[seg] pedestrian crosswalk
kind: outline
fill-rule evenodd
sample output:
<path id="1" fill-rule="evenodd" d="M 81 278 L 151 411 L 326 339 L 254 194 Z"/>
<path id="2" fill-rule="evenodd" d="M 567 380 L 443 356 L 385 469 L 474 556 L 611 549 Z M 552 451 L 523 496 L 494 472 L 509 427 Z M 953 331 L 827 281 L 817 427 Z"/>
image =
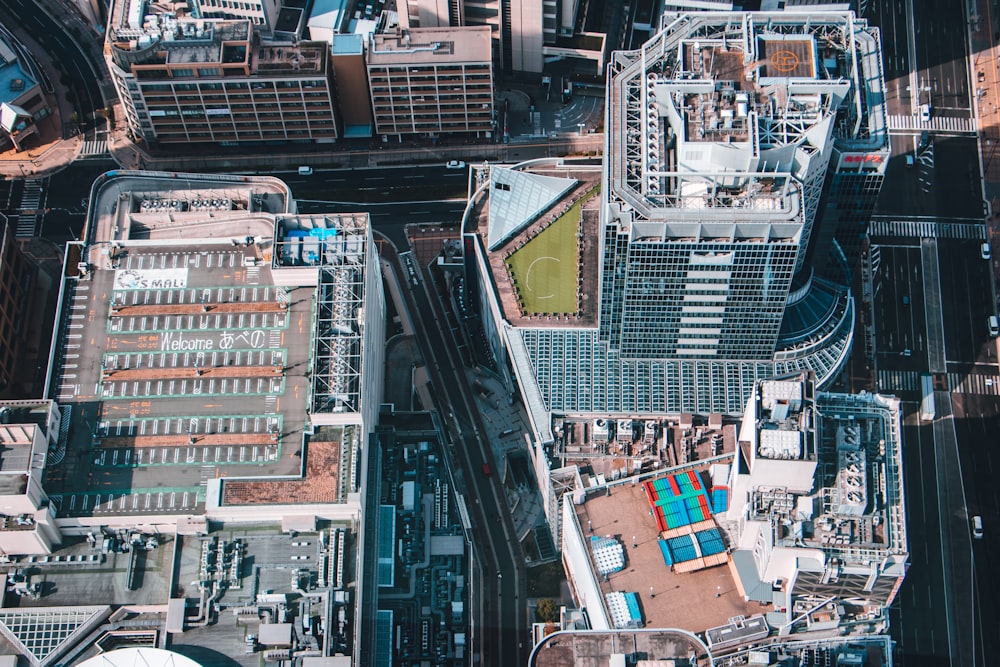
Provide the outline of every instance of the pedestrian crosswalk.
<path id="1" fill-rule="evenodd" d="M 888 393 L 903 391 L 918 391 L 920 387 L 920 373 L 916 371 L 879 370 L 876 374 L 876 379 L 878 391 Z"/>
<path id="2" fill-rule="evenodd" d="M 1000 376 L 977 373 L 947 373 L 948 390 L 955 393 L 989 395 L 1000 395 Z M 921 371 L 908 371 L 880 370 L 876 372 L 877 390 L 884 393 L 905 392 L 917 392 L 921 391 L 920 379 Z"/>
<path id="3" fill-rule="evenodd" d="M 18 208 L 15 238 L 31 238 L 35 236 L 38 219 L 38 211 L 42 206 L 44 194 L 40 179 L 29 179 L 24 182 L 24 187 L 21 197 L 21 202 Z"/>
<path id="4" fill-rule="evenodd" d="M 930 131 L 934 132 L 975 134 L 977 132 L 974 119 L 953 117 L 935 116 L 929 121 L 921 121 L 918 115 L 888 115 L 888 126 L 890 130 Z"/>
<path id="5" fill-rule="evenodd" d="M 98 134 L 97 136 L 92 138 L 88 137 L 84 140 L 82 149 L 78 157 L 80 158 L 95 157 L 103 157 L 108 155 L 109 151 L 107 139 L 106 135 L 102 134 Z"/>
<path id="6" fill-rule="evenodd" d="M 986 240 L 987 234 L 985 225 L 976 223 L 967 223 L 903 220 L 873 220 L 869 227 L 869 236 L 874 237 L 948 238 L 959 239 Z"/>
<path id="7" fill-rule="evenodd" d="M 980 374 L 970 374 L 948 373 L 948 380 L 949 389 L 954 392 L 970 394 L 1000 395 L 1000 376 Z"/>

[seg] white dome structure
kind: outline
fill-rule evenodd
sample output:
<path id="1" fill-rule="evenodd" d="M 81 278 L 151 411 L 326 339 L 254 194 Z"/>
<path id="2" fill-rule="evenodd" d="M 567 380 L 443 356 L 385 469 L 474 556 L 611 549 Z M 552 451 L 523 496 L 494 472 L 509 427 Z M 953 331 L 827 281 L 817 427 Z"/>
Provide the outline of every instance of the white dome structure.
<path id="1" fill-rule="evenodd" d="M 202 667 L 200 663 L 174 652 L 156 648 L 144 647 L 130 647 L 115 650 L 96 656 L 78 664 L 77 667 Z"/>

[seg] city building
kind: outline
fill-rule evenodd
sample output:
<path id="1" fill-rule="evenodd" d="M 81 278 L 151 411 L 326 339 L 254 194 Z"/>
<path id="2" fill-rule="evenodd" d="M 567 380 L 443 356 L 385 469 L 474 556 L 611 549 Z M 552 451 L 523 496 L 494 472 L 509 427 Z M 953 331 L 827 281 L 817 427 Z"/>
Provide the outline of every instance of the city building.
<path id="1" fill-rule="evenodd" d="M 222 654 L 241 652 L 247 625 L 262 626 L 295 616 L 297 630 L 262 633 L 248 651 L 274 657 L 295 649 L 326 657 L 353 651 L 360 628 L 356 605 L 370 575 L 357 555 L 366 549 L 364 480 L 368 474 L 369 442 L 382 398 L 385 313 L 381 274 L 368 216 L 363 213 L 299 214 L 287 186 L 272 177 L 110 172 L 95 182 L 85 238 L 67 249 L 43 401 L 0 402 L 0 573 L 22 599 L 19 609 L 0 614 L 0 635 L 42 665 L 44 656 L 98 650 L 67 620 L 41 644 L 31 630 L 47 617 L 115 625 L 148 612 L 153 645 L 157 632 L 170 632 L 172 643 L 232 644 Z M 223 599 L 246 612 L 218 614 L 207 601 Z M 315 610 L 284 595 L 312 590 Z M 313 617 L 323 619 L 325 635 L 309 631 Z M 205 637 L 208 624 L 232 630 Z M 103 565 L 113 573 L 94 578 L 94 569 Z M 147 612 L 120 607 L 139 603 Z"/>
<path id="2" fill-rule="evenodd" d="M 494 129 L 493 73 L 490 49 L 490 30 L 486 27 L 465 27 L 461 28 L 419 28 L 372 35 L 367 56 L 367 68 L 376 133 L 385 136 L 401 137 L 407 135 L 435 136 L 441 133 L 467 133 L 489 138 Z"/>
<path id="3" fill-rule="evenodd" d="M 565 481 L 568 468 L 554 469 L 552 479 L 566 486 L 558 497 L 560 522 L 549 521 L 559 535 L 562 560 L 576 607 L 586 609 L 585 626 L 594 631 L 622 631 L 638 627 L 674 628 L 704 635 L 707 645 L 717 655 L 751 647 L 775 634 L 829 637 L 831 632 L 859 637 L 878 636 L 889 628 L 886 612 L 903 582 L 908 559 L 901 453 L 901 402 L 894 397 L 817 392 L 812 372 L 758 381 L 737 432 L 734 424 L 676 422 L 653 426 L 655 448 L 665 451 L 651 457 L 636 429 L 627 429 L 633 451 L 622 454 L 581 441 L 582 423 L 561 420 L 559 431 L 576 430 L 576 435 L 556 444 L 555 460 L 567 456 L 565 442 L 579 442 L 572 453 L 575 483 Z M 643 464 L 622 475 L 615 474 L 614 460 L 638 460 Z"/>
<path id="4" fill-rule="evenodd" d="M 29 297 L 37 269 L 25 255 L 15 237 L 15 229 L 4 216 L 0 216 L 0 309 L 0 396 L 10 395 L 21 388 L 18 384 L 18 371 L 28 343 L 26 339 L 30 301 Z M 30 385 L 26 380 L 20 385 Z"/>
<path id="5" fill-rule="evenodd" d="M 591 447 L 588 436 L 568 438 L 567 423 L 593 421 L 593 447 L 613 447 L 609 425 L 619 420 L 667 419 L 691 426 L 693 417 L 722 425 L 722 417 L 739 418 L 757 381 L 810 369 L 820 387 L 830 383 L 844 366 L 854 338 L 855 306 L 848 284 L 851 261 L 836 240 L 838 227 L 856 233 L 870 214 L 870 199 L 880 186 L 888 155 L 878 33 L 848 13 L 772 13 L 702 12 L 664 18 L 664 28 L 638 52 L 616 53 L 610 66 L 604 166 L 566 162 L 474 166 L 477 187 L 464 222 L 465 302 L 483 328 L 472 335 L 486 342 L 490 363 L 522 397 L 534 438 L 530 454 L 555 544 L 563 544 L 562 495 L 581 487 L 579 469 L 562 453 L 568 445 Z M 649 465 L 682 465 L 685 459 L 616 454 L 625 476 Z M 699 456 L 718 456 L 713 447 Z"/>
<path id="6" fill-rule="evenodd" d="M 562 629 L 547 635 L 535 644 L 528 662 L 529 667 L 596 667 L 600 665 L 661 665 L 712 664 L 712 655 L 701 640 L 693 634 L 667 629 L 626 630 L 605 632 L 575 631 Z"/>
<path id="7" fill-rule="evenodd" d="M 49 109 L 46 103 L 40 83 L 40 79 L 31 60 L 19 51 L 24 48 L 4 31 L 0 31 L 0 148 L 12 145 L 18 151 L 25 149 L 28 138 L 37 135 L 38 129 L 35 122 L 49 115 Z"/>
<path id="8" fill-rule="evenodd" d="M 555 311 L 542 307 L 538 317 L 524 319 L 525 296 L 535 288 L 503 267 L 507 259 L 530 245 L 546 221 L 494 245 L 494 197 L 521 199 L 544 188 L 542 177 L 561 170 L 531 166 L 515 167 L 526 185 L 507 192 L 505 169 L 492 166 L 471 206 L 465 230 L 483 237 L 467 242 L 470 292 L 470 305 L 480 313 L 501 372 L 512 367 L 540 441 L 551 442 L 551 415 L 740 414 L 757 379 L 811 369 L 823 387 L 844 367 L 854 335 L 855 305 L 849 286 L 850 260 L 836 240 L 837 228 L 862 230 L 887 163 L 888 149 L 878 31 L 847 12 L 703 12 L 664 16 L 662 30 L 638 51 L 614 53 L 609 69 L 605 157 L 598 207 L 579 218 L 577 268 L 565 278 L 578 297 Z M 564 211 L 579 196 L 572 192 L 545 210 Z"/>
<path id="9" fill-rule="evenodd" d="M 40 401 L 0 401 L 0 479 L 3 483 L 0 495 L 0 554 L 48 554 L 62 541 L 59 530 L 54 524 L 55 512 L 43 488 L 45 465 L 48 452 L 55 449 L 61 436 L 62 413 L 56 402 Z"/>
<path id="10" fill-rule="evenodd" d="M 490 30 L 492 40 L 491 55 L 498 68 L 504 71 L 541 72 L 543 65 L 543 41 L 550 29 L 554 32 L 554 23 L 556 19 L 556 0 L 403 0 L 398 5 L 399 24 L 402 29 L 415 28 L 441 28 L 467 26 L 487 26 Z M 572 1 L 567 0 L 567 5 L 576 6 Z"/>
<path id="11" fill-rule="evenodd" d="M 269 21 L 242 11 L 233 14 L 221 6 L 210 13 L 227 18 L 204 18 L 184 6 L 165 0 L 117 0 L 111 7 L 104 54 L 125 113 L 124 119 L 133 135 L 148 142 L 175 143 L 209 142 L 226 143 L 271 141 L 328 142 L 339 137 L 334 112 L 333 79 L 328 42 L 277 38 L 281 33 L 262 33 Z M 273 3 L 248 3 L 265 9 Z"/>
<path id="12" fill-rule="evenodd" d="M 759 381 L 749 401 L 740 432 L 740 445 L 729 482 L 731 497 L 727 518 L 732 540 L 732 562 L 743 598 L 773 605 L 767 621 L 784 632 L 855 623 L 875 627 L 900 588 L 906 573 L 908 554 L 902 474 L 901 401 L 873 394 L 848 395 L 817 392 L 814 377 L 804 372 L 796 376 Z"/>
<path id="13" fill-rule="evenodd" d="M 602 23 L 607 15 L 603 8 L 596 9 L 578 0 L 401 0 L 397 5 L 400 28 L 432 27 L 487 26 L 491 29 L 493 60 L 498 70 L 505 72 L 541 73 L 547 63 L 566 61 L 587 61 L 593 68 L 591 74 L 603 74 L 605 60 L 606 26 Z"/>
<path id="14" fill-rule="evenodd" d="M 372 136 L 373 128 L 373 116 L 370 104 L 358 102 L 371 98 L 365 59 L 365 38 L 360 34 L 331 34 L 331 63 L 336 81 L 336 97 L 343 137 L 347 138 Z"/>
<path id="15" fill-rule="evenodd" d="M 194 0 L 193 6 L 197 8 L 197 14 L 200 18 L 209 19 L 230 19 L 241 18 L 250 20 L 255 26 L 262 26 L 271 30 L 276 25 L 283 3 L 279 0 Z"/>

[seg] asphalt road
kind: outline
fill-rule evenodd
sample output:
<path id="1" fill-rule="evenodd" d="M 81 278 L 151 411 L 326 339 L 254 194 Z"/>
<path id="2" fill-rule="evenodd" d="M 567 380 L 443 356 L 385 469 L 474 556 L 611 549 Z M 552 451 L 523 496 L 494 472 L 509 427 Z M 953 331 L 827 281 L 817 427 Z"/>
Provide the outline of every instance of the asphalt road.
<path id="1" fill-rule="evenodd" d="M 980 257 L 980 242 L 950 240 L 939 242 L 945 336 L 945 351 L 949 371 L 961 373 L 976 372 L 997 373 L 997 350 L 988 334 L 987 317 L 995 312 L 992 302 L 989 262 Z"/>
<path id="2" fill-rule="evenodd" d="M 875 0 L 869 3 L 866 16 L 872 24 L 881 27 L 889 114 L 916 114 L 920 105 L 930 103 L 934 115 L 968 118 L 971 114 L 967 53 L 968 35 L 968 18 L 964 9 L 965 3 L 951 3 L 934 0 Z"/>
<path id="3" fill-rule="evenodd" d="M 910 564 L 904 584 L 890 613 L 893 636 L 900 642 L 907 667 L 928 667 L 948 664 L 949 650 L 947 630 L 948 622 L 945 594 L 945 580 L 940 574 L 943 570 L 943 557 L 935 455 L 932 429 L 930 425 L 915 425 L 912 413 L 903 431 L 903 471 L 906 500 L 908 538 L 910 546 Z"/>
<path id="4" fill-rule="evenodd" d="M 483 614 L 476 626 L 479 632 L 479 646 L 472 646 L 472 652 L 481 656 L 480 664 L 501 666 L 525 664 L 527 652 L 524 648 L 526 633 L 526 568 L 504 499 L 496 466 L 480 434 L 485 433 L 474 405 L 469 398 L 472 394 L 463 369 L 458 343 L 451 333 L 456 323 L 445 312 L 439 299 L 430 295 L 434 289 L 424 268 L 408 253 L 399 257 L 403 265 L 401 285 L 413 318 L 417 339 L 426 356 L 434 396 L 451 441 L 450 459 L 465 482 L 464 496 L 472 518 L 475 550 L 478 554 L 482 579 L 478 591 L 482 598 L 471 605 Z M 490 466 L 491 474 L 484 473 L 484 464 Z"/>
<path id="5" fill-rule="evenodd" d="M 466 203 L 468 170 L 448 170 L 442 166 L 340 170 L 316 170 L 312 176 L 299 176 L 294 172 L 274 172 L 270 174 L 290 184 L 299 212 L 309 214 L 322 213 L 367 211 L 376 230 L 401 249 L 407 248 L 404 229 L 407 224 L 424 223 L 452 224 L 460 222 Z M 42 220 L 40 235 L 58 243 L 79 238 L 85 221 L 86 203 L 93 182 L 101 173 L 118 168 L 112 160 L 81 160 L 43 180 L 47 210 Z M 22 187 L 18 181 L 0 182 L 0 211 L 11 212 L 19 206 Z"/>
<path id="6" fill-rule="evenodd" d="M 1000 598 L 995 594 L 1000 588 L 1000 574 L 996 567 L 1000 554 L 1000 497 L 996 482 L 1000 467 L 1000 396 L 957 395 L 953 396 L 956 416 L 964 417 L 956 421 L 967 505 L 968 516 L 982 516 L 984 525 L 983 539 L 972 539 L 976 596 L 975 603 L 975 617 L 976 635 L 974 650 L 977 666 L 986 667 L 995 663 L 1000 651 Z"/>
<path id="7" fill-rule="evenodd" d="M 908 0 L 912 3 L 916 35 L 917 73 L 921 94 L 920 103 L 930 103 L 934 114 L 947 116 L 968 117 L 971 113 L 971 102 L 969 94 L 968 50 L 968 21 L 965 2 L 941 2 L 937 0 Z"/>
<path id="8" fill-rule="evenodd" d="M 876 343 L 877 365 L 880 369 L 909 370 L 927 369 L 927 356 L 926 325 L 924 315 L 923 275 L 919 247 L 879 245 L 879 264 L 875 284 L 875 320 L 879 325 L 876 330 Z"/>
<path id="9" fill-rule="evenodd" d="M 78 100 L 78 109 L 81 119 L 86 119 L 104 106 L 98 79 L 88 61 L 84 52 L 67 32 L 65 28 L 51 18 L 32 0 L 5 0 L 8 10 L 18 16 L 23 26 L 48 50 L 54 62 L 58 64 L 68 77 Z"/>
<path id="10" fill-rule="evenodd" d="M 880 27 L 883 46 L 883 63 L 885 70 L 885 78 L 888 109 L 890 114 L 899 115 L 911 114 L 915 111 L 911 102 L 909 73 L 912 69 L 910 49 L 911 43 L 910 31 L 911 25 L 905 6 L 906 0 L 873 0 L 868 6 L 866 16 L 871 24 Z"/>

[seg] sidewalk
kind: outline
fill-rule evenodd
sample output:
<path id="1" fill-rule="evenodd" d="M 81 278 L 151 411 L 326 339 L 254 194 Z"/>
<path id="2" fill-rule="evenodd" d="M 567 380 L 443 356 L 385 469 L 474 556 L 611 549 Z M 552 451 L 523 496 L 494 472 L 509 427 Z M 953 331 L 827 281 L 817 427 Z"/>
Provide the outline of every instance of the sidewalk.
<path id="1" fill-rule="evenodd" d="M 975 9 L 978 20 L 970 29 L 970 68 L 977 94 L 973 102 L 980 132 L 979 137 L 983 172 L 985 197 L 990 206 L 990 214 L 986 221 L 989 238 L 994 250 L 992 264 L 994 281 L 1000 278 L 1000 260 L 997 255 L 1000 245 L 1000 51 L 996 37 L 1000 27 L 1000 13 L 992 4 L 992 0 L 975 0 Z"/>

